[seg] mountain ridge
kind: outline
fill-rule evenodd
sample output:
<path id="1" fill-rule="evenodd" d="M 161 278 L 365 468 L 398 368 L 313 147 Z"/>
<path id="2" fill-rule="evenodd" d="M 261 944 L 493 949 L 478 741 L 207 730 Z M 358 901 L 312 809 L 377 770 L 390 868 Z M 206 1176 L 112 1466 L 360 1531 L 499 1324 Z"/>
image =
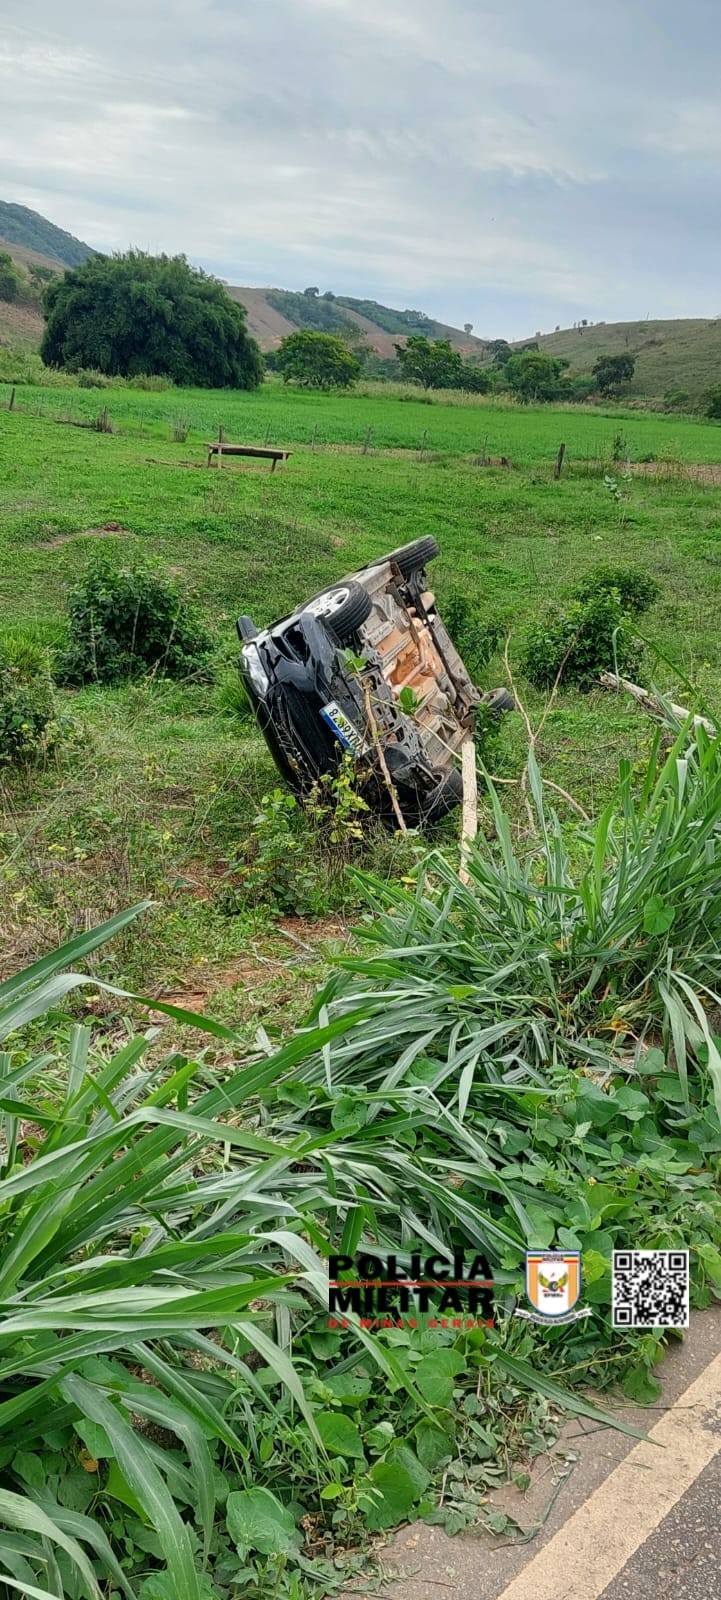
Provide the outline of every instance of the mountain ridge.
<path id="1" fill-rule="evenodd" d="M 535 336 L 540 350 L 568 361 L 570 375 L 589 375 L 597 356 L 629 352 L 636 360 L 635 375 L 626 392 L 631 397 L 658 401 L 675 393 L 677 405 L 698 400 L 711 386 L 721 382 L 721 318 L 713 317 L 586 324 Z M 462 330 L 416 311 L 386 306 L 374 300 L 313 290 L 297 291 L 273 287 L 226 285 L 229 296 L 246 306 L 249 331 L 265 352 L 275 351 L 284 336 L 303 327 L 338 331 L 362 344 L 382 362 L 395 360 L 395 342 L 418 332 L 432 339 L 445 338 L 465 356 L 485 357 L 489 341 L 473 334 L 470 323 Z M 91 247 L 27 207 L 0 201 L 0 251 L 7 250 L 25 271 L 34 263 L 58 272 L 82 262 L 93 253 Z M 39 348 L 44 323 L 39 308 L 1 302 L 0 307 L 0 343 Z M 516 349 L 530 341 L 512 341 Z"/>

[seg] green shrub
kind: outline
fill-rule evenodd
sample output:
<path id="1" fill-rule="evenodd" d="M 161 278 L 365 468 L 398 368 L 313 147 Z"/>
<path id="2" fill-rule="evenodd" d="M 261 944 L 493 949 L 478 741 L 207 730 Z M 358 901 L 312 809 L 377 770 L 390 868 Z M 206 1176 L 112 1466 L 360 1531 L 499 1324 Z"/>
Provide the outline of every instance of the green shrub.
<path id="1" fill-rule="evenodd" d="M 73 685 L 89 681 L 117 683 L 150 670 L 168 678 L 184 678 L 206 670 L 212 639 L 196 607 L 173 578 L 146 563 L 116 568 L 106 556 L 95 558 L 68 596 L 67 644 L 58 663 L 59 680 Z"/>
<path id="2" fill-rule="evenodd" d="M 660 592 L 659 586 L 652 576 L 636 568 L 610 565 L 600 565 L 587 574 L 573 591 L 573 598 L 584 603 L 599 595 L 617 594 L 624 612 L 633 616 L 641 615 L 653 605 Z"/>
<path id="3" fill-rule="evenodd" d="M 8 633 L 0 637 L 0 767 L 29 765 L 43 758 L 58 742 L 61 735 L 61 726 L 57 717 L 48 652 L 28 635 Z"/>
<path id="4" fill-rule="evenodd" d="M 592 687 L 602 671 L 617 671 L 623 675 L 631 674 L 638 669 L 642 648 L 628 630 L 626 614 L 616 592 L 597 592 L 585 602 L 574 601 L 565 613 L 549 611 L 528 629 L 521 659 L 521 669 L 528 680 L 539 689 L 549 689 L 556 680 L 585 689 Z"/>
<path id="5" fill-rule="evenodd" d="M 444 600 L 442 606 L 443 621 L 451 638 L 462 657 L 472 677 L 479 676 L 503 641 L 504 629 L 501 620 L 484 617 L 473 599 L 461 591 L 452 591 Z"/>

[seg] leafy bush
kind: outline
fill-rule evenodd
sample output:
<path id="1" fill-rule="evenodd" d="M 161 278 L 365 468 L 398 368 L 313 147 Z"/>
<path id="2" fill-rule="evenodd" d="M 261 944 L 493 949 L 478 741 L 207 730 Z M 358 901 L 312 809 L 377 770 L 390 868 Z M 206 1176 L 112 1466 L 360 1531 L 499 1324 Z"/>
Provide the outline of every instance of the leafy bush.
<path id="1" fill-rule="evenodd" d="M 27 765 L 43 758 L 60 740 L 62 731 L 55 703 L 48 651 L 29 636 L 20 633 L 0 635 L 0 765 Z"/>
<path id="2" fill-rule="evenodd" d="M 617 593 L 611 590 L 597 592 L 584 602 L 578 600 L 571 603 L 566 612 L 549 611 L 527 629 L 521 658 L 521 669 L 528 680 L 539 689 L 549 689 L 556 680 L 590 689 L 603 671 L 616 671 L 625 676 L 638 671 L 642 648 L 629 631 L 626 614 Z"/>
<path id="3" fill-rule="evenodd" d="M 57 665 L 58 680 L 74 685 L 90 681 L 117 683 L 150 670 L 169 678 L 188 677 L 206 669 L 212 645 L 211 637 L 196 608 L 175 579 L 145 563 L 117 568 L 103 555 L 90 563 L 80 581 L 71 589 L 68 599 L 67 643 Z"/>
<path id="4" fill-rule="evenodd" d="M 451 638 L 462 657 L 472 677 L 480 674 L 501 644 L 504 636 L 503 623 L 498 619 L 489 619 L 483 615 L 476 602 L 463 592 L 455 590 L 444 598 L 442 606 L 443 621 Z"/>
<path id="5" fill-rule="evenodd" d="M 94 255 L 49 283 L 44 296 L 47 319 L 40 356 L 48 365 L 77 371 L 80 367 L 130 379 L 148 374 L 167 375 L 180 384 L 252 390 L 262 381 L 263 365 L 258 345 L 248 334 L 244 307 L 230 298 L 222 284 L 181 257 L 155 256 L 133 250 L 113 256 Z"/>
<path id="6" fill-rule="evenodd" d="M 610 565 L 599 565 L 586 575 L 573 591 L 574 598 L 584 603 L 599 595 L 617 594 L 623 609 L 628 615 L 635 616 L 643 614 L 654 604 L 660 592 L 660 586 L 651 575 L 636 568 Z"/>

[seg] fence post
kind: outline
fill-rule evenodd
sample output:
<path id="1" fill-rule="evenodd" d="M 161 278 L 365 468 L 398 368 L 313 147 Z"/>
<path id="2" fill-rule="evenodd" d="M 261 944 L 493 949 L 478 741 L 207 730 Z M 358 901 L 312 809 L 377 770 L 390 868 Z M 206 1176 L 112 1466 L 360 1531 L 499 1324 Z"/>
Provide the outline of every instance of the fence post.
<path id="1" fill-rule="evenodd" d="M 427 439 L 427 429 L 424 429 L 419 448 L 419 461 L 423 461 L 425 458 L 425 454 Z"/>
<path id="2" fill-rule="evenodd" d="M 560 479 L 562 471 L 566 447 L 565 441 L 560 444 L 554 471 L 554 477 L 556 480 Z"/>
<path id="3" fill-rule="evenodd" d="M 314 454 L 316 449 L 317 434 L 318 430 L 317 423 L 314 423 L 312 434 L 311 443 L 311 449 Z"/>
<path id="4" fill-rule="evenodd" d="M 362 449 L 362 454 L 367 455 L 369 450 L 372 434 L 372 426 L 369 426 L 367 429 Z"/>
<path id="5" fill-rule="evenodd" d="M 13 385 L 11 392 L 9 401 L 8 406 L 8 410 L 11 411 L 14 409 L 16 390 L 15 386 Z"/>

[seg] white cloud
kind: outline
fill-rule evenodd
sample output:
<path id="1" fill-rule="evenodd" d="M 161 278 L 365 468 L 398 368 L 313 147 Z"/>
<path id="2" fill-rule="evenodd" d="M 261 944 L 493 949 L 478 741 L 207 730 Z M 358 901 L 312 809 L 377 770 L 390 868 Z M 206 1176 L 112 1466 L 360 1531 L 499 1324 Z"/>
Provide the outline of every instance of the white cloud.
<path id="1" fill-rule="evenodd" d="M 713 278 L 697 239 L 708 245 L 708 198 L 695 215 L 692 167 L 721 155 L 721 115 L 712 97 L 708 64 L 720 31 L 706 0 L 689 0 L 677 24 L 671 0 L 609 0 L 601 17 L 591 0 L 503 0 L 243 0 L 139 0 L 105 8 L 93 0 L 24 0 L 23 19 L 4 29 L 0 48 L 2 198 L 26 202 L 100 247 L 178 250 L 247 282 L 330 282 L 336 289 L 414 300 L 441 314 L 479 303 L 485 327 L 511 333 L 576 317 L 623 315 L 637 287 L 646 304 L 685 295 L 688 311 L 702 311 Z M 666 265 L 675 216 L 681 218 L 672 268 Z M 668 155 L 685 168 L 670 185 Z"/>

